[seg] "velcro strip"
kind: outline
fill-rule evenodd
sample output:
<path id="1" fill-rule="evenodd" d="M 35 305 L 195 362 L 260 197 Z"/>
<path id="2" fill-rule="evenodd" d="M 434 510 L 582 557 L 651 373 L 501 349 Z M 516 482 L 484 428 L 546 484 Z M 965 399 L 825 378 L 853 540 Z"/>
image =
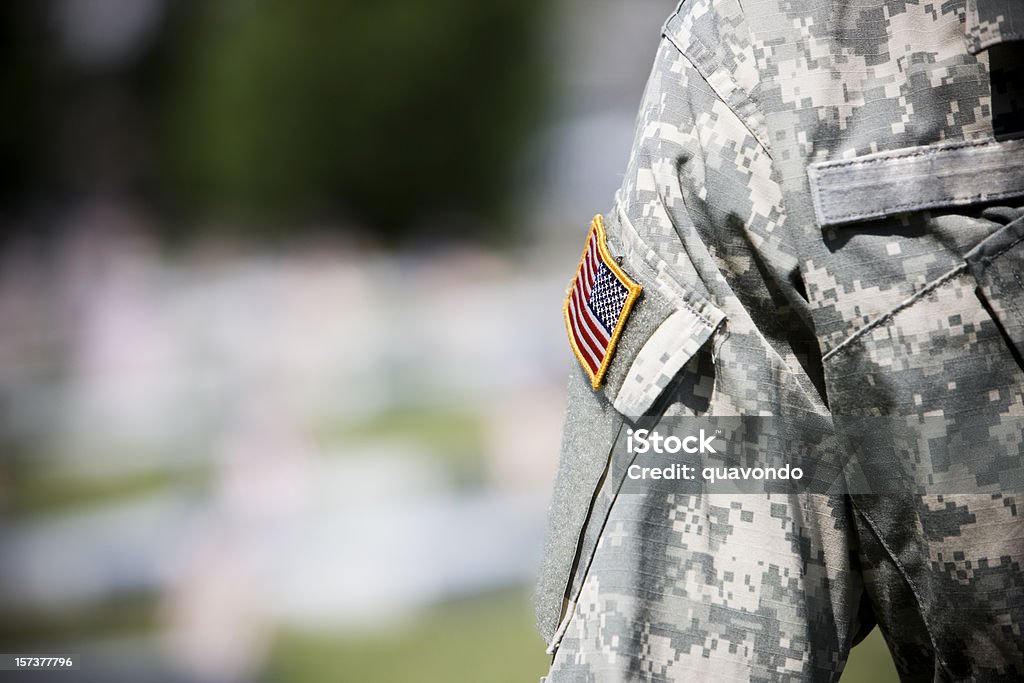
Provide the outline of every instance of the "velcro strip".
<path id="1" fill-rule="evenodd" d="M 1011 140 L 945 143 L 907 148 L 867 155 L 851 159 L 809 164 L 808 173 L 816 218 L 820 226 L 838 225 L 880 218 L 906 212 L 987 202 L 1024 195 L 1024 139 Z"/>

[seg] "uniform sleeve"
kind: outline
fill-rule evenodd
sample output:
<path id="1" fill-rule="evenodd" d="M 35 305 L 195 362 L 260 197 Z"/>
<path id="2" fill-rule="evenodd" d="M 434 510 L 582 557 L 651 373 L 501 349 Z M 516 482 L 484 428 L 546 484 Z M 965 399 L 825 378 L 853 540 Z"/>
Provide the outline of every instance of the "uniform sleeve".
<path id="1" fill-rule="evenodd" d="M 623 431 L 643 421 L 656 425 L 666 416 L 721 416 L 780 414 L 828 414 L 800 355 L 799 340 L 814 340 L 797 311 L 793 247 L 781 238 L 782 197 L 756 116 L 744 114 L 744 92 L 729 62 L 693 47 L 704 29 L 670 19 L 640 106 L 631 154 L 621 187 L 603 220 L 609 250 L 623 270 L 643 286 L 643 295 L 626 322 L 605 383 L 595 390 L 578 366 L 571 377 L 560 470 L 551 509 L 545 562 L 537 597 L 539 624 L 556 657 L 548 680 L 639 680 L 632 667 L 661 667 L 662 675 L 651 680 L 746 680 L 759 668 L 780 675 L 801 675 L 820 665 L 832 666 L 849 637 L 850 606 L 857 603 L 860 587 L 846 570 L 850 549 L 831 520 L 843 516 L 834 499 L 739 497 L 734 500 L 620 492 L 626 469 L 613 445 Z M 766 631 L 797 645 L 763 666 L 756 652 Z M 733 25 L 728 36 L 716 34 L 719 50 L 743 49 L 741 32 Z M 810 539 L 795 550 L 792 538 Z"/>

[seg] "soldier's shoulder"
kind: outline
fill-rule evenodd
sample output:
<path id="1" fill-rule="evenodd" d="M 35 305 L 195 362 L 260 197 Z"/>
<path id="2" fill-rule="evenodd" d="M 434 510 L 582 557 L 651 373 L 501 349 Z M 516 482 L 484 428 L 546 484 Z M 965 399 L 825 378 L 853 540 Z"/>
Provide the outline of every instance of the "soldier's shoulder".
<path id="1" fill-rule="evenodd" d="M 763 62 L 757 58 L 748 12 L 739 0 L 682 0 L 663 25 L 662 35 L 696 70 L 720 99 L 732 110 L 765 148 L 769 146 L 762 118 L 759 113 L 758 93 L 764 80 Z"/>

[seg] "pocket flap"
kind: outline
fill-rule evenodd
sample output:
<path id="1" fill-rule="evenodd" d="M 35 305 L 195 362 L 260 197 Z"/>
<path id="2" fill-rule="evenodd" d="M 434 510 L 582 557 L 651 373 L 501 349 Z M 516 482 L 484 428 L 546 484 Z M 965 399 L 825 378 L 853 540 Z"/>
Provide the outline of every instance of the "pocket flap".
<path id="1" fill-rule="evenodd" d="M 636 420 L 643 416 L 676 375 L 710 337 L 721 320 L 710 322 L 683 307 L 674 311 L 657 327 L 640 349 L 624 374 L 621 385 L 614 395 L 613 405 L 618 411 L 631 420 Z"/>
<path id="2" fill-rule="evenodd" d="M 974 204 L 1024 196 L 1024 167 L 1019 163 L 1024 150 L 1024 139 L 1002 141 L 988 140 L 931 144 L 870 154 L 855 158 L 815 163 L 808 166 L 808 176 L 817 222 L 823 227 L 876 219 L 901 213 Z"/>

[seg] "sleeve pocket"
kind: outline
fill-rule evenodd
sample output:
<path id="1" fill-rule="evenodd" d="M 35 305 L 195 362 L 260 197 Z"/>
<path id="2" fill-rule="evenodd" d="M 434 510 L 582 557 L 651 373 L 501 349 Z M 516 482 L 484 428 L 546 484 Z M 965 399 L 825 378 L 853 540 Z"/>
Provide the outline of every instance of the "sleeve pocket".
<path id="1" fill-rule="evenodd" d="M 649 249 L 643 260 L 637 256 L 645 250 L 623 249 L 623 236 L 613 211 L 608 217 L 607 246 L 612 256 L 621 260 L 621 267 L 644 288 L 623 326 L 601 387 L 595 391 L 581 365 L 576 366 L 570 378 L 559 469 L 549 510 L 548 531 L 535 600 L 539 631 L 553 647 L 557 646 L 560 620 L 570 612 L 609 510 L 619 487 L 622 472 L 610 463 L 615 442 L 626 423 L 645 416 L 684 366 L 712 337 L 726 316 L 708 301 L 695 302 L 662 264 L 652 263 Z"/>

